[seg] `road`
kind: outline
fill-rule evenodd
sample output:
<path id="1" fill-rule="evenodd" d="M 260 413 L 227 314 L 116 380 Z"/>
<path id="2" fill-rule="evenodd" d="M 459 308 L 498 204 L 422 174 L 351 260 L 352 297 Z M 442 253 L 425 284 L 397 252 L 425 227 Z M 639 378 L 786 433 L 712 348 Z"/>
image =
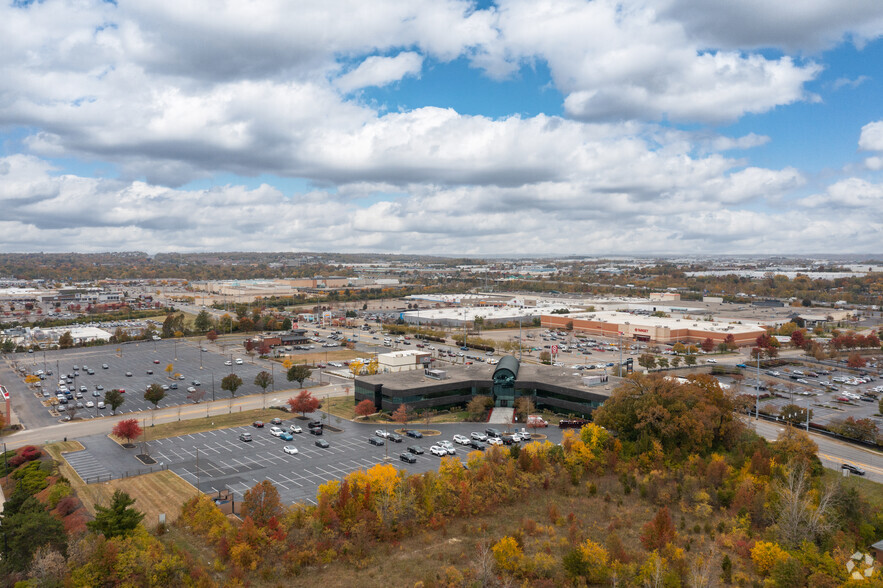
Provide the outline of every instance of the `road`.
<path id="1" fill-rule="evenodd" d="M 866 471 L 866 478 L 879 483 L 883 483 L 883 453 L 870 449 L 847 443 L 821 435 L 811 434 L 809 435 L 819 448 L 818 454 L 824 466 L 839 472 L 841 464 L 846 463 L 858 466 Z M 760 435 L 773 442 L 783 429 L 783 424 L 751 419 L 749 423 Z"/>

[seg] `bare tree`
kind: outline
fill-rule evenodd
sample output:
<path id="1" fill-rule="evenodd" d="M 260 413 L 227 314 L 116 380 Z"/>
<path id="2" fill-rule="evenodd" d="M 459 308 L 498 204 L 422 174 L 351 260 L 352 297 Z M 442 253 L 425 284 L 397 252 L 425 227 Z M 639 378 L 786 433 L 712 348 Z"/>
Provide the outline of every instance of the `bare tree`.
<path id="1" fill-rule="evenodd" d="M 496 587 L 495 562 L 490 543 L 486 541 L 479 541 L 475 548 L 475 558 L 473 561 L 473 565 L 479 585 L 483 588 Z"/>
<path id="2" fill-rule="evenodd" d="M 67 572 L 67 563 L 64 556 L 47 544 L 38 548 L 34 554 L 33 559 L 28 571 L 28 577 L 39 580 L 39 585 L 60 585 Z"/>
<path id="3" fill-rule="evenodd" d="M 802 541 L 809 539 L 814 540 L 830 531 L 834 527 L 833 514 L 834 498 L 836 494 L 836 484 L 826 484 L 818 494 L 818 502 L 814 501 L 811 485 L 811 481 L 806 461 L 800 461 L 787 472 L 786 478 L 777 485 L 776 490 L 779 501 L 777 524 L 779 535 L 782 542 L 790 547 L 798 547 Z"/>
<path id="4" fill-rule="evenodd" d="M 699 555 L 692 560 L 688 574 L 688 585 L 692 588 L 707 588 L 713 585 L 713 567 L 717 559 L 717 549 L 713 543 L 708 554 L 704 556 Z"/>

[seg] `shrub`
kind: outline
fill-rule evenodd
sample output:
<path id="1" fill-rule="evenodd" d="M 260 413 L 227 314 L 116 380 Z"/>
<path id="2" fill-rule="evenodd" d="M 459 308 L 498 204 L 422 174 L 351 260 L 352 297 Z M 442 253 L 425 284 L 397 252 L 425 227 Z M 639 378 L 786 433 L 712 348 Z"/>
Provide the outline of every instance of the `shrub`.
<path id="1" fill-rule="evenodd" d="M 74 512 L 78 508 L 79 504 L 78 500 L 72 496 L 68 496 L 63 498 L 57 503 L 56 510 L 62 517 L 66 516 Z"/>
<path id="2" fill-rule="evenodd" d="M 765 576 L 769 574 L 778 562 L 788 559 L 789 555 L 774 542 L 758 541 L 751 550 L 751 557 L 757 571 L 760 575 Z"/>
<path id="3" fill-rule="evenodd" d="M 519 569 L 524 556 L 521 548 L 515 538 L 508 536 L 504 537 L 492 547 L 493 556 L 499 568 L 506 571 L 514 572 Z"/>

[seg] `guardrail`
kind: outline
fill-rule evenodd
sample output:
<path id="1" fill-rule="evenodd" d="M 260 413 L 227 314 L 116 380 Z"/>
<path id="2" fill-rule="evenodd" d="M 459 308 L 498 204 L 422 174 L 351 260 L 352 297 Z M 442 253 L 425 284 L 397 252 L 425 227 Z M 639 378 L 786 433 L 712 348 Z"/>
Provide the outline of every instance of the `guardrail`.
<path id="1" fill-rule="evenodd" d="M 151 473 L 158 471 L 164 471 L 168 469 L 168 465 L 160 464 L 146 468 L 139 468 L 135 470 L 130 470 L 117 474 L 104 474 L 96 476 L 90 476 L 83 479 L 86 484 L 93 484 L 103 482 L 107 482 L 114 479 L 123 479 Z"/>

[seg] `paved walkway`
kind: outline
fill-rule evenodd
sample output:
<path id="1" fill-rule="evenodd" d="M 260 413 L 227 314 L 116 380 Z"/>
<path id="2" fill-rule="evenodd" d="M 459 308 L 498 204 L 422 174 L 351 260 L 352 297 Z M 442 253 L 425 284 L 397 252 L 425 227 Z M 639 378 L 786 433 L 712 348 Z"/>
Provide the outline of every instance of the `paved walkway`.
<path id="1" fill-rule="evenodd" d="M 513 422 L 514 414 L 514 408 L 500 407 L 496 407 L 492 410 L 487 424 L 510 424 Z"/>

